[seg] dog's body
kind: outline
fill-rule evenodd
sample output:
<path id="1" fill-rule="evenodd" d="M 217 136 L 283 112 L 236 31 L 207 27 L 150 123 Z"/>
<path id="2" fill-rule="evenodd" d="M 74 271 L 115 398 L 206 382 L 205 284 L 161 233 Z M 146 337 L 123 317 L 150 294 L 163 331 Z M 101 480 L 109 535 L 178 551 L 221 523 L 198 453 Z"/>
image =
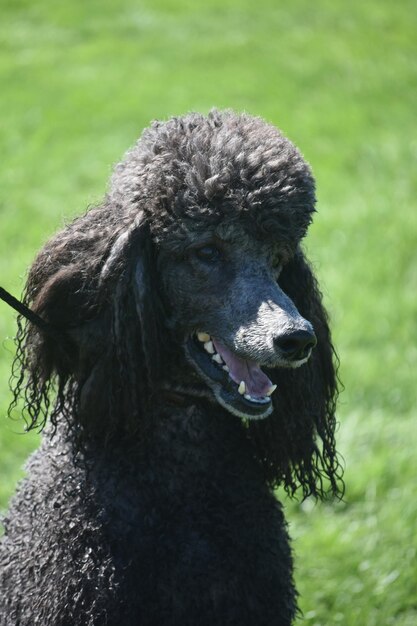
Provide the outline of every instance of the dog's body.
<path id="1" fill-rule="evenodd" d="M 87 479 L 84 469 L 74 470 L 71 454 L 63 455 L 66 445 L 46 442 L 30 463 L 30 479 L 26 482 L 10 512 L 14 520 L 1 555 L 12 564 L 7 569 L 7 581 L 2 581 L 2 624 L 9 626 L 20 624 L 65 625 L 144 625 L 175 624 L 211 626 L 216 624 L 289 624 L 295 609 L 294 590 L 291 581 L 291 558 L 281 509 L 265 484 L 254 460 L 242 425 L 235 420 L 224 420 L 199 407 L 188 409 L 170 407 L 164 411 L 146 458 L 139 460 L 121 448 L 97 455 L 94 468 Z M 42 501 L 34 512 L 29 504 Z M 176 446 L 173 450 L 171 437 L 175 437 Z"/>
<path id="2" fill-rule="evenodd" d="M 336 384 L 329 330 L 318 287 L 298 245 L 311 219 L 314 203 L 314 184 L 308 167 L 294 147 L 273 128 L 252 117 L 213 112 L 206 118 L 194 114 L 152 127 L 117 169 L 105 203 L 74 222 L 46 246 L 32 266 L 25 300 L 54 330 L 54 338 L 33 326 L 20 326 L 17 358 L 27 379 L 23 391 L 32 424 L 43 422 L 51 379 L 57 380 L 57 398 L 43 444 L 28 466 L 28 476 L 12 502 L 0 551 L 0 623 L 5 626 L 119 626 L 155 626 L 232 624 L 290 626 L 296 613 L 296 594 L 292 579 L 292 561 L 284 517 L 271 488 L 280 483 L 292 494 L 300 484 L 304 494 L 323 495 L 322 476 L 328 476 L 332 490 L 337 493 L 338 465 L 333 442 Z M 15 396 L 22 392 L 23 378 L 18 380 Z M 62 343 L 56 341 L 56 328 L 62 330 Z"/>

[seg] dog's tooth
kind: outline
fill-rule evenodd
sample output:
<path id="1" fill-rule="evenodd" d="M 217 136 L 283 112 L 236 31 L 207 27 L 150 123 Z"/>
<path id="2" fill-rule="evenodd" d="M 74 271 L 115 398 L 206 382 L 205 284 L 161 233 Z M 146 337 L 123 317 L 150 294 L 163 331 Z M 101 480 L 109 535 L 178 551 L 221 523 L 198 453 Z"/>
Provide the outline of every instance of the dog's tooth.
<path id="1" fill-rule="evenodd" d="M 266 393 L 267 396 L 271 396 L 276 389 L 277 389 L 277 385 L 275 384 L 273 384 Z"/>
<path id="2" fill-rule="evenodd" d="M 222 364 L 223 362 L 221 356 L 217 353 L 216 353 L 212 356 L 212 360 L 213 360 L 219 364 Z"/>
<path id="3" fill-rule="evenodd" d="M 245 399 L 250 400 L 253 398 L 248 394 L 245 393 L 244 396 Z"/>
<path id="4" fill-rule="evenodd" d="M 209 342 L 210 340 L 210 336 L 208 333 L 202 332 L 198 332 L 197 335 L 198 340 L 203 343 Z"/>
<path id="5" fill-rule="evenodd" d="M 227 372 L 228 372 L 230 371 L 227 365 L 223 365 L 222 369 Z"/>
<path id="6" fill-rule="evenodd" d="M 245 381 L 242 380 L 239 385 L 238 390 L 239 394 L 244 395 L 246 390 L 246 386 Z"/>
<path id="7" fill-rule="evenodd" d="M 204 343 L 204 349 L 210 354 L 214 354 L 215 352 L 214 346 L 212 341 L 208 341 Z"/>

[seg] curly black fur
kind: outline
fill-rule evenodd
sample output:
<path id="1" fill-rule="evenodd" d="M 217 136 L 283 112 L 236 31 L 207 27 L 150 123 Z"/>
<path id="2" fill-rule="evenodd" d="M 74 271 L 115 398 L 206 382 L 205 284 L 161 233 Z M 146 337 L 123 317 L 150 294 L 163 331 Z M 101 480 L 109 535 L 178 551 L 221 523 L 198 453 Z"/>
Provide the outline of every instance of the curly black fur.
<path id="1" fill-rule="evenodd" d="M 62 333 L 62 342 L 21 318 L 18 322 L 14 398 L 24 397 L 28 428 L 43 427 L 49 417 L 43 444 L 28 466 L 29 474 L 12 502 L 0 548 L 0 622 L 6 626 L 125 625 L 247 624 L 289 626 L 296 612 L 296 594 L 292 581 L 292 561 L 284 518 L 271 490 L 280 484 L 293 496 L 299 487 L 303 496 L 339 494 L 343 484 L 335 447 L 336 360 L 319 288 L 300 246 L 314 212 L 314 179 L 300 153 L 281 133 L 258 118 L 213 110 L 207 117 L 195 114 L 152 125 L 116 168 L 104 203 L 77 219 L 47 243 L 34 262 L 28 278 L 24 300 L 42 319 Z M 278 388 L 272 397 L 273 414 L 261 420 L 242 420 L 217 403 L 211 389 L 184 353 L 186 340 L 196 332 L 208 330 L 233 347 L 241 358 L 258 360 Z M 256 324 L 267 323 L 260 313 L 264 303 L 288 324 L 314 330 L 318 345 L 302 367 L 277 367 L 271 351 L 259 347 Z M 222 268 L 198 259 L 195 251 L 213 243 L 222 250 Z M 278 280 L 271 278 L 278 257 L 281 270 Z M 236 329 L 244 327 L 248 330 L 239 340 Z"/>

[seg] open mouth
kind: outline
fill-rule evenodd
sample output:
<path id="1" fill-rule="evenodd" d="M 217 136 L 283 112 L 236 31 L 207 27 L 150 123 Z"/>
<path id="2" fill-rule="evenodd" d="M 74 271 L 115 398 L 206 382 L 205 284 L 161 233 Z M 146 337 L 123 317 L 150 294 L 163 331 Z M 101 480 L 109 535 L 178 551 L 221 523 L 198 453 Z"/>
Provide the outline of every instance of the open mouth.
<path id="1" fill-rule="evenodd" d="M 186 341 L 186 350 L 190 359 L 200 374 L 213 391 L 218 402 L 232 413 L 240 417 L 252 419 L 262 419 L 268 416 L 272 411 L 271 395 L 275 391 L 276 387 L 256 362 L 240 357 L 217 339 L 204 332 L 199 332 Z"/>

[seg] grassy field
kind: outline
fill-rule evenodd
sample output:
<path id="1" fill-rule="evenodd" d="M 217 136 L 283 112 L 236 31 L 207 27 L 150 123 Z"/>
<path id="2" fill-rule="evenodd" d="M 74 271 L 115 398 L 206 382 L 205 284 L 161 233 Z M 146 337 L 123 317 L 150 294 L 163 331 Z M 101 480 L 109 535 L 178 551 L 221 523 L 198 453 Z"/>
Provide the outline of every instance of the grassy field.
<path id="1" fill-rule="evenodd" d="M 340 399 L 340 449 L 346 462 L 346 502 L 323 505 L 286 503 L 296 557 L 296 577 L 307 626 L 414 626 L 417 622 L 417 475 L 416 379 L 417 359 L 417 145 L 416 124 L 417 14 L 412 0 L 353 0 L 350 4 L 331 1 L 223 0 L 126 0 L 112 1 L 4 0 L 0 9 L 0 152 L 3 158 L 0 173 L 0 284 L 18 295 L 22 290 L 25 272 L 38 247 L 65 221 L 102 197 L 110 169 L 152 118 L 162 118 L 192 110 L 207 111 L 212 107 L 230 107 L 260 115 L 277 124 L 299 146 L 313 166 L 318 186 L 318 213 L 307 242 L 331 312 L 345 390 Z M 22 472 L 22 462 L 37 443 L 37 435 L 22 435 L 22 423 L 4 419 L 10 398 L 7 385 L 13 353 L 14 314 L 0 302 L 0 507 L 4 508 Z"/>

